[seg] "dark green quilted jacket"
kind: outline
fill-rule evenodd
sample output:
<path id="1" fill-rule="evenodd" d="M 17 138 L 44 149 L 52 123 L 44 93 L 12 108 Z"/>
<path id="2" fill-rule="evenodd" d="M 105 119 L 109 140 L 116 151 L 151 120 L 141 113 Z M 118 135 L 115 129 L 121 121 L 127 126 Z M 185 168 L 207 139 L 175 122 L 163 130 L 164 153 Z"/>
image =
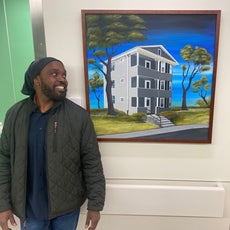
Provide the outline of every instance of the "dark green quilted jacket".
<path id="1" fill-rule="evenodd" d="M 56 103 L 49 115 L 46 138 L 46 157 L 49 205 L 49 219 L 53 218 L 78 209 L 88 198 L 88 210 L 102 211 L 105 197 L 105 181 L 100 154 L 93 125 L 88 114 L 84 109 L 67 99 L 63 101 Z M 17 103 L 7 112 L 0 141 L 0 212 L 11 209 L 19 218 L 25 219 L 27 172 L 27 139 L 30 115 L 37 107 L 30 98 Z"/>

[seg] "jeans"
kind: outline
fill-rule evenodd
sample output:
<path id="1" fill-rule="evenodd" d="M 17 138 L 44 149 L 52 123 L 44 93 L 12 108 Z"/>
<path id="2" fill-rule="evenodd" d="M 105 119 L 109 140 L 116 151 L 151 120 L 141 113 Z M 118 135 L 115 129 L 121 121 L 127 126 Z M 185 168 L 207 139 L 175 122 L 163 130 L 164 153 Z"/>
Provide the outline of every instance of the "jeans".
<path id="1" fill-rule="evenodd" d="M 61 216 L 55 218 L 50 220 L 39 220 L 28 218 L 27 218 L 25 222 L 21 222 L 21 230 L 76 230 L 77 225 L 78 223 L 79 215 L 80 211 L 78 210 L 79 211 L 72 212 L 68 214 Z"/>

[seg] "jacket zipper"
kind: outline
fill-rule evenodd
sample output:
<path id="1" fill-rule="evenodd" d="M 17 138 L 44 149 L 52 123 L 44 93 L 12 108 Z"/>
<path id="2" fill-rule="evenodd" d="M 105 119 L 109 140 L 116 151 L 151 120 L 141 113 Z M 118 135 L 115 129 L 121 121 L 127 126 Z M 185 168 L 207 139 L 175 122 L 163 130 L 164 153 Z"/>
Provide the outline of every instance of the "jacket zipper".
<path id="1" fill-rule="evenodd" d="M 58 123 L 57 121 L 54 121 L 53 128 L 54 137 L 52 138 L 54 138 L 53 141 L 53 149 L 55 153 L 57 150 L 57 137 Z"/>
<path id="2" fill-rule="evenodd" d="M 47 149 L 47 145 L 46 148 L 46 174 L 47 188 L 48 204 L 47 203 L 48 207 L 48 218 L 49 218 L 51 213 L 50 208 L 50 197 L 49 188 L 48 171 L 48 159 L 49 157 L 47 153 L 48 153 Z M 55 119 L 54 123 L 52 120 L 53 124 L 53 128 L 52 133 L 53 131 L 53 151 L 56 152 L 57 150 L 57 133 L 58 127 L 58 123 Z M 47 140 L 46 138 L 46 142 L 47 144 Z M 47 127 L 49 127 L 48 124 Z M 48 133 L 48 130 L 47 131 Z M 46 136 L 47 138 L 47 135 Z"/>

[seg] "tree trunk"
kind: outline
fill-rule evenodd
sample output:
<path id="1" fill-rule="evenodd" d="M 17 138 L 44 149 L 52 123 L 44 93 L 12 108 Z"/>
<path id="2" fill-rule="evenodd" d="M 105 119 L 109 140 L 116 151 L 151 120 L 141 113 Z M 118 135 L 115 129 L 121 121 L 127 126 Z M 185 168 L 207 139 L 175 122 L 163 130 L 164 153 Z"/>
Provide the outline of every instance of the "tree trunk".
<path id="1" fill-rule="evenodd" d="M 108 106 L 108 115 L 116 115 L 116 113 L 114 109 L 112 98 L 112 91 L 111 93 L 112 89 L 112 84 L 111 80 L 107 80 L 106 89 L 107 102 Z"/>
<path id="2" fill-rule="evenodd" d="M 187 105 L 187 99 L 186 101 L 187 97 L 187 92 L 183 87 L 182 100 L 182 104 L 181 109 L 184 110 L 188 110 Z"/>
<path id="3" fill-rule="evenodd" d="M 201 97 L 206 105 L 209 106 L 207 101 L 205 97 L 206 96 L 201 96 Z"/>
<path id="4" fill-rule="evenodd" d="M 98 109 L 100 109 L 100 100 L 101 99 L 97 98 Z"/>
<path id="5" fill-rule="evenodd" d="M 112 88 L 111 71 L 111 58 L 109 55 L 108 57 L 107 72 L 105 76 L 106 82 L 106 93 L 107 99 L 108 111 L 108 115 L 116 115 L 116 114 L 113 103 L 112 96 Z"/>

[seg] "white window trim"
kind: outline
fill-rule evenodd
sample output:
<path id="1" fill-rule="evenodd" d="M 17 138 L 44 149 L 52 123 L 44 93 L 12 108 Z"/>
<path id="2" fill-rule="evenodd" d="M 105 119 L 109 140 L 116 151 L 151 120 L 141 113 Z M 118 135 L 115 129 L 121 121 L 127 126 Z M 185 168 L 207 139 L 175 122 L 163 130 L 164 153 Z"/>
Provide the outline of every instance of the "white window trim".
<path id="1" fill-rule="evenodd" d="M 165 98 L 160 98 L 160 102 L 159 106 L 160 108 L 164 108 L 165 106 Z"/>
<path id="2" fill-rule="evenodd" d="M 151 98 L 145 97 L 144 103 L 144 107 L 150 107 L 151 105 Z M 147 105 L 148 103 L 149 101 L 149 105 Z"/>
<path id="3" fill-rule="evenodd" d="M 160 49 L 159 48 L 157 52 L 160 57 L 162 54 L 162 50 Z"/>
<path id="4" fill-rule="evenodd" d="M 160 90 L 165 90 L 165 80 L 160 80 Z M 162 88 L 162 86 L 163 86 L 163 87 Z"/>
<path id="5" fill-rule="evenodd" d="M 161 73 L 165 73 L 165 63 L 163 62 L 161 62 Z"/>
<path id="6" fill-rule="evenodd" d="M 151 62 L 147 60 L 145 60 L 145 68 L 151 69 Z M 149 67 L 148 68 L 148 66 L 149 66 Z"/>
<path id="7" fill-rule="evenodd" d="M 151 81 L 149 80 L 145 80 L 145 88 L 147 89 L 151 89 Z M 147 87 L 148 86 L 150 87 Z"/>

